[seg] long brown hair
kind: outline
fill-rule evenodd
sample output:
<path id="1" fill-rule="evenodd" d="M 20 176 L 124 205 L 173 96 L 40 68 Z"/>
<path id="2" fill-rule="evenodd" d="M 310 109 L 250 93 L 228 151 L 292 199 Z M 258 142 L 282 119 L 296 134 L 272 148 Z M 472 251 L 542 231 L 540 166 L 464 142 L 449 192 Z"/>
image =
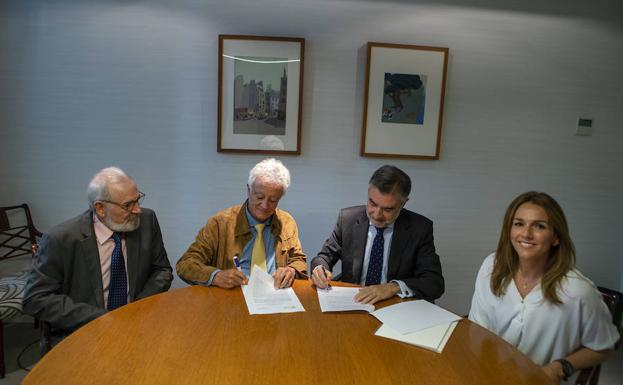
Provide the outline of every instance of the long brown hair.
<path id="1" fill-rule="evenodd" d="M 520 195 L 511 202 L 506 211 L 498 244 L 491 279 L 491 290 L 498 297 L 504 295 L 507 288 L 518 268 L 518 256 L 512 245 L 510 237 L 511 228 L 517 209 L 523 204 L 528 202 L 539 206 L 544 209 L 548 217 L 548 223 L 552 228 L 559 241 L 557 245 L 551 247 L 549 256 L 541 282 L 541 289 L 545 299 L 552 303 L 557 304 L 561 303 L 558 293 L 561 283 L 567 272 L 575 266 L 575 248 L 569 234 L 567 221 L 560 205 L 548 194 L 531 190 Z"/>

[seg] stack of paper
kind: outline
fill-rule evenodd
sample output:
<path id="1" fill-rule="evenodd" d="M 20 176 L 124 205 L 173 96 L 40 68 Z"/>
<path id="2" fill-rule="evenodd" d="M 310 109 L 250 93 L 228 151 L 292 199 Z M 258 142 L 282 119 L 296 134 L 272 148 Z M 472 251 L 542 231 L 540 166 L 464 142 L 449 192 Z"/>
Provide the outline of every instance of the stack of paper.
<path id="1" fill-rule="evenodd" d="M 384 323 L 377 331 L 375 335 L 400 341 L 431 350 L 440 353 L 449 339 L 460 317 L 424 300 L 415 300 L 401 303 L 383 308 L 372 313 L 371 314 Z"/>
<path id="2" fill-rule="evenodd" d="M 242 291 L 250 314 L 267 314 L 297 312 L 304 312 L 305 310 L 292 288 L 278 289 L 274 289 L 274 278 L 256 265 L 251 274 L 247 285 L 242 287 Z"/>

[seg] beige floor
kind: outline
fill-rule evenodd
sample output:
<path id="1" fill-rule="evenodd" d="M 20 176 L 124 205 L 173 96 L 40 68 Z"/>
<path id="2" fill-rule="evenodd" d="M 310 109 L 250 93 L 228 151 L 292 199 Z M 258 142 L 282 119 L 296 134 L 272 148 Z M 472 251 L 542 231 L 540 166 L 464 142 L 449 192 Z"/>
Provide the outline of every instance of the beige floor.
<path id="1" fill-rule="evenodd" d="M 0 379 L 0 385 L 18 385 L 26 375 L 26 371 L 19 369 L 17 362 L 17 356 L 27 345 L 32 344 L 22 355 L 22 364 L 26 367 L 32 367 L 36 362 L 38 358 L 38 330 L 34 329 L 32 322 L 22 322 L 5 324 L 4 332 L 5 338 L 5 357 L 7 368 L 7 375 L 4 379 Z M 623 385 L 623 349 L 619 349 L 611 359 L 603 365 L 599 385 Z"/>

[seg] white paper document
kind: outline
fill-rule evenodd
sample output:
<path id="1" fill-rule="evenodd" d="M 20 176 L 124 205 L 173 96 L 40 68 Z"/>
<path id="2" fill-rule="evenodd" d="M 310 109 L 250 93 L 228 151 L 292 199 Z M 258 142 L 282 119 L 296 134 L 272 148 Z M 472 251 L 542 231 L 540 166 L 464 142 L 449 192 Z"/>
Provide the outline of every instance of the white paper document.
<path id="1" fill-rule="evenodd" d="M 425 300 L 416 300 L 412 301 L 403 302 L 374 311 L 371 314 L 392 329 L 399 333 L 404 334 L 410 333 L 442 324 L 447 324 L 462 318 Z"/>
<path id="2" fill-rule="evenodd" d="M 250 314 L 269 314 L 278 313 L 301 312 L 305 311 L 301 303 L 291 287 L 284 289 L 274 289 L 274 278 L 270 275 L 260 268 L 256 266 L 252 272 L 247 285 L 242 287 L 242 291 Z"/>
<path id="3" fill-rule="evenodd" d="M 441 353 L 455 328 L 458 322 L 458 320 L 450 323 L 441 324 L 428 328 L 417 331 L 412 333 L 402 334 L 394 330 L 384 323 L 376 332 L 375 335 L 403 342 L 430 350 Z"/>
<path id="4" fill-rule="evenodd" d="M 341 287 L 331 286 L 329 290 L 317 288 L 317 292 L 321 310 L 323 312 L 353 311 L 358 310 L 365 310 L 363 311 L 371 312 L 375 310 L 374 306 L 369 304 L 362 304 L 355 301 L 354 297 L 360 289 L 356 287 Z"/>

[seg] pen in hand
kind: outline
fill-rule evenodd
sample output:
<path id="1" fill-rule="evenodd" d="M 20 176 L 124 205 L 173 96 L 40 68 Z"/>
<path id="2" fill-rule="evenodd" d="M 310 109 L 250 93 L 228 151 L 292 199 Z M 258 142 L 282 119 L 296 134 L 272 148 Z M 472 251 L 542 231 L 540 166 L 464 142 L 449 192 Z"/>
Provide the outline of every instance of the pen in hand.
<path id="1" fill-rule="evenodd" d="M 235 266 L 237 270 L 241 271 L 242 272 L 240 265 L 240 263 L 239 259 L 237 255 L 234 255 L 233 260 Z"/>
<path id="2" fill-rule="evenodd" d="M 241 264 L 238 255 L 234 255 L 233 260 L 236 270 L 237 270 L 241 273 L 244 278 L 242 285 L 246 285 L 247 283 L 248 278 L 241 268 Z"/>
<path id="3" fill-rule="evenodd" d="M 329 283 L 326 270 L 324 266 L 325 265 L 321 265 L 322 274 L 324 279 L 327 280 L 327 286 L 325 290 L 329 290 L 331 287 L 331 285 Z"/>

